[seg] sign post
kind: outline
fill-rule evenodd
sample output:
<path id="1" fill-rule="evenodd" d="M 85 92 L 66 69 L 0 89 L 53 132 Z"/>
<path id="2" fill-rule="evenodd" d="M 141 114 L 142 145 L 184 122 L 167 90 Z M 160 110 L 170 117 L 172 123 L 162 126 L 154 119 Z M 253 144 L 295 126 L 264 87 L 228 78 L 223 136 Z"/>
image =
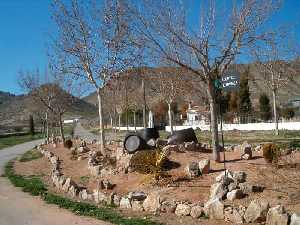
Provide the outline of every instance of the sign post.
<path id="1" fill-rule="evenodd" d="M 220 80 L 215 80 L 215 87 L 218 92 L 219 89 L 220 93 L 220 97 L 222 95 L 222 91 L 227 92 L 231 92 L 236 91 L 239 89 L 240 81 L 240 77 L 239 73 L 235 72 L 228 72 L 223 75 Z M 220 122 L 221 138 L 223 153 L 223 160 L 225 172 L 225 176 L 227 176 L 226 169 L 226 163 L 225 154 L 224 143 L 223 124 L 223 117 L 221 107 L 221 99 L 219 99 L 219 106 Z"/>

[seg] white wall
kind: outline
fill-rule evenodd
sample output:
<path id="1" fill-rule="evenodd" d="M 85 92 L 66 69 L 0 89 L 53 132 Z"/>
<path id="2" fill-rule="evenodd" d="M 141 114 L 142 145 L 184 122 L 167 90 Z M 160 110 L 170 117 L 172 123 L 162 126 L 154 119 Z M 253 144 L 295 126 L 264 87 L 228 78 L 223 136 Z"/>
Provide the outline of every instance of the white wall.
<path id="1" fill-rule="evenodd" d="M 227 131 L 234 130 L 242 130 L 246 131 L 257 130 L 275 130 L 275 123 L 250 123 L 246 124 L 223 124 L 223 130 Z M 280 130 L 300 130 L 300 122 L 283 122 L 278 124 Z M 174 130 L 180 130 L 192 127 L 194 129 L 200 128 L 202 130 L 210 130 L 210 125 L 198 125 L 190 126 L 186 125 L 188 126 L 174 126 Z M 170 127 L 166 125 L 166 131 L 170 131 Z M 220 129 L 220 124 L 219 127 Z"/>
<path id="2" fill-rule="evenodd" d="M 126 131 L 127 130 L 127 127 L 120 127 L 120 129 L 119 128 L 118 126 L 117 129 L 118 130 L 120 130 Z M 128 128 L 130 131 L 134 131 L 135 129 L 134 127 L 128 127 Z M 143 127 L 136 127 L 136 131 L 137 130 L 140 130 L 145 128 Z"/>

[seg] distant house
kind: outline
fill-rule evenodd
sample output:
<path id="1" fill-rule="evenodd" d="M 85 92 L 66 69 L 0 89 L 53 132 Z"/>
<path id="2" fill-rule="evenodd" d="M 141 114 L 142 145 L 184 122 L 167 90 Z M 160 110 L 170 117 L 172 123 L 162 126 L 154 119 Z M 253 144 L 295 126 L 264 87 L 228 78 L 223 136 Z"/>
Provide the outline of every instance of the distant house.
<path id="1" fill-rule="evenodd" d="M 209 111 L 204 108 L 206 107 L 195 106 L 197 105 L 193 106 L 189 102 L 189 106 L 187 110 L 186 111 L 186 120 L 185 120 L 183 125 L 198 125 L 205 124 L 209 123 Z"/>

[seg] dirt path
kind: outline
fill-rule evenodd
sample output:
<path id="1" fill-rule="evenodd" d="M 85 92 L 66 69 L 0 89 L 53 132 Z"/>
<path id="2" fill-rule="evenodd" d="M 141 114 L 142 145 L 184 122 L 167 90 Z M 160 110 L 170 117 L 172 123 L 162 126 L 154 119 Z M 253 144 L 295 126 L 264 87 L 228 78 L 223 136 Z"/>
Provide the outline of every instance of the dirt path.
<path id="1" fill-rule="evenodd" d="M 0 225 L 71 225 L 79 224 L 82 225 L 109 225 L 109 223 L 104 222 L 90 218 L 77 216 L 68 211 L 52 205 L 48 205 L 42 201 L 39 197 L 33 197 L 23 192 L 18 188 L 13 187 L 11 183 L 5 177 L 0 177 Z M 3 174 L 3 167 L 7 161 L 16 157 L 16 156 L 25 152 L 42 141 L 40 140 L 36 141 L 33 141 L 7 148 L 0 151 L 0 174 Z"/>

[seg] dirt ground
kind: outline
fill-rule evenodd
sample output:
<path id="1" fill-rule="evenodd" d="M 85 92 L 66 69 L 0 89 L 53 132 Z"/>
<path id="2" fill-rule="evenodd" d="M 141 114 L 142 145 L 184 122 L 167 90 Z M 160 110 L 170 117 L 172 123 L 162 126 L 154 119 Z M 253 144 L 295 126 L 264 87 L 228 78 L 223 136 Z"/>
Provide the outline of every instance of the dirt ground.
<path id="1" fill-rule="evenodd" d="M 182 153 L 176 152 L 172 152 L 169 158 L 176 166 L 166 172 L 169 177 L 164 179 L 158 183 L 154 184 L 151 175 L 140 174 L 135 172 L 126 174 L 122 173 L 105 177 L 101 177 L 101 179 L 107 178 L 111 183 L 115 184 L 114 191 L 120 194 L 125 194 L 131 191 L 143 191 L 147 193 L 154 191 L 158 191 L 163 198 L 171 200 L 176 199 L 194 203 L 199 202 L 204 204 L 208 200 L 210 187 L 214 182 L 215 177 L 224 169 L 224 163 L 216 163 L 211 160 L 211 173 L 195 179 L 190 180 L 185 177 L 184 169 L 189 162 L 211 158 L 211 153 L 189 152 Z M 266 163 L 261 152 L 253 152 L 253 159 L 248 161 L 240 160 L 240 152 L 226 152 L 226 168 L 232 171 L 245 171 L 247 174 L 247 182 L 264 186 L 265 190 L 261 193 L 254 193 L 240 200 L 236 200 L 230 204 L 248 206 L 251 200 L 259 198 L 263 198 L 269 201 L 272 206 L 279 204 L 283 205 L 289 212 L 300 212 L 300 152 L 283 157 L 278 167 L 272 166 Z M 96 188 L 98 181 L 97 177 L 92 177 L 87 167 L 87 161 L 88 152 L 82 155 L 84 159 L 80 161 L 71 159 L 71 154 L 70 150 L 60 147 L 54 148 L 49 145 L 49 150 L 59 157 L 62 162 L 62 170 L 65 176 L 69 176 L 77 183 L 88 187 L 89 191 Z M 16 172 L 25 175 L 31 175 L 35 174 L 46 175 L 45 180 L 49 178 L 51 167 L 45 158 L 23 163 L 19 162 L 15 165 Z M 175 224 L 184 224 L 188 225 L 199 224 L 203 224 L 212 225 L 217 224 L 221 225 L 230 224 L 222 221 L 214 221 L 202 219 L 199 221 L 189 217 L 185 218 L 180 218 L 173 215 L 164 215 L 157 218 L 168 225 Z M 123 212 L 130 216 L 137 214 L 132 212 Z M 93 150 L 96 146 L 88 146 Z M 110 149 L 115 149 L 115 146 L 110 146 Z"/>

